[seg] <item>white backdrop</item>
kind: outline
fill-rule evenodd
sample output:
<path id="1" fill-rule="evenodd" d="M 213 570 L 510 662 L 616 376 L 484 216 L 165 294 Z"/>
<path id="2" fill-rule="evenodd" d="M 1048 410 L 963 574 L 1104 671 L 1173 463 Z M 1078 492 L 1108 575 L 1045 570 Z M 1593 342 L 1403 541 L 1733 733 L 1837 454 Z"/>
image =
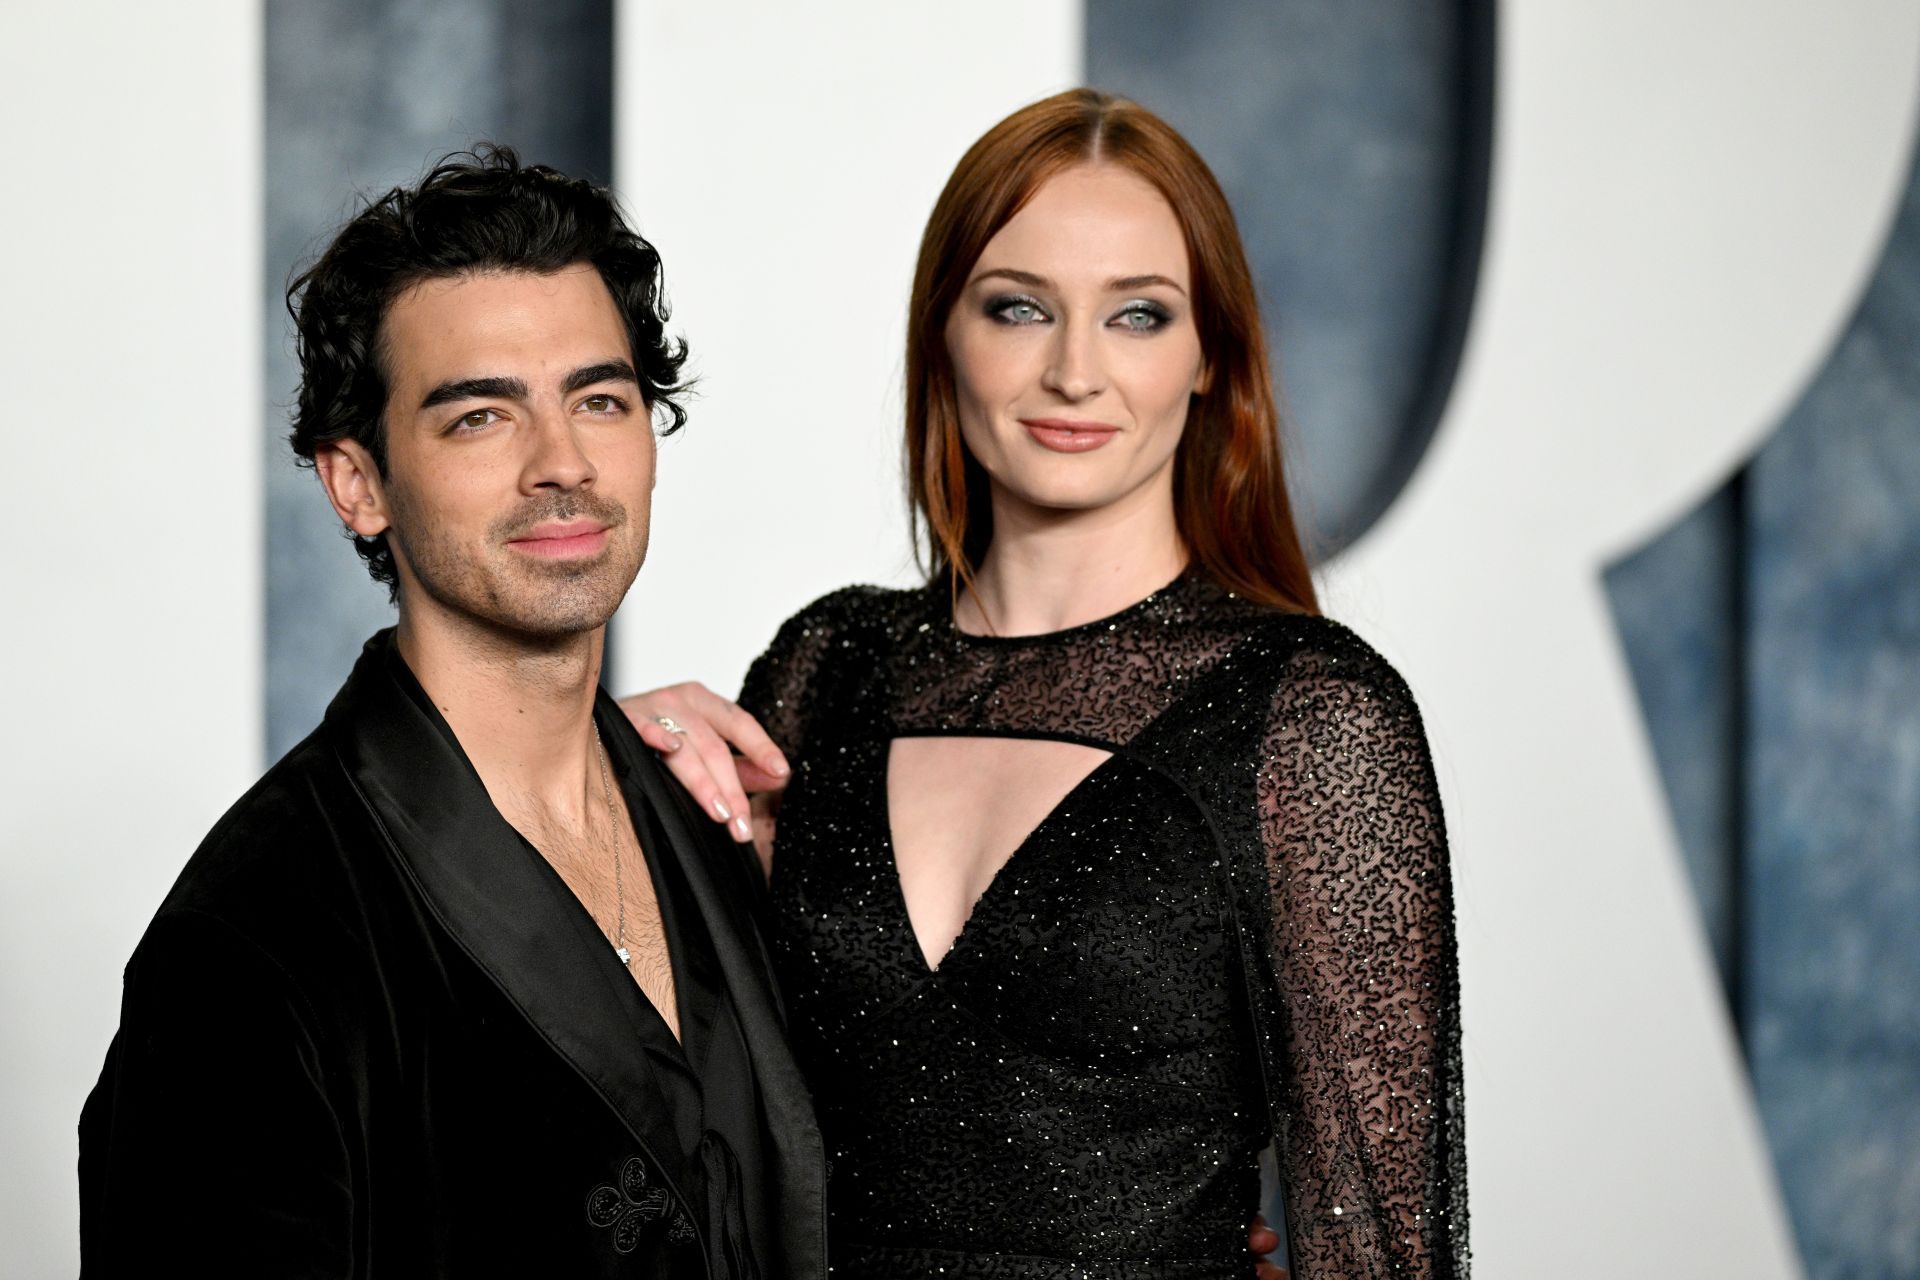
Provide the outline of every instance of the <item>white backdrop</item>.
<path id="1" fill-rule="evenodd" d="M 1855 307 L 1904 189 L 1920 78 L 1920 7 L 1906 0 L 1860 0 L 1842 7 L 1775 0 L 1596 0 L 1503 6 L 1492 212 L 1479 303 L 1457 392 L 1431 452 L 1389 516 L 1329 574 L 1329 610 L 1354 621 L 1399 662 L 1423 702 L 1441 771 L 1460 884 L 1474 1246 L 1485 1276 L 1789 1277 L 1800 1269 L 1600 577 L 1602 567 L 1717 487 L 1792 405 Z"/>
<path id="2" fill-rule="evenodd" d="M 260 292 L 261 235 L 259 17 L 252 4 L 132 5 L 103 0 L 0 3 L 0 121 L 6 177 L 0 180 L 0 361 L 7 393 L 8 536 L 4 540 L 4 722 L 0 741 L 0 1272 L 9 1278 L 72 1275 L 77 1267 L 75 1125 L 117 1020 L 120 970 L 166 889 L 207 828 L 258 774 L 263 733 Z"/>
<path id="3" fill-rule="evenodd" d="M 1599 579 L 1604 564 L 1715 487 L 1765 435 L 1831 346 L 1875 262 L 1904 180 L 1920 79 L 1920 5 L 1913 1 L 1531 0 L 1502 6 L 1492 217 L 1475 324 L 1456 397 L 1413 485 L 1384 523 L 1324 575 L 1329 607 L 1399 661 L 1427 709 L 1455 840 L 1463 951 L 1474 1248 L 1482 1276 L 1791 1278 L 1800 1268 Z M 945 175 L 973 136 L 1009 110 L 1079 78 L 1078 4 L 918 8 L 877 3 L 791 9 L 768 2 L 678 7 L 632 0 L 622 8 L 618 173 L 638 176 L 661 145 L 727 159 L 699 184 L 626 187 L 664 253 L 707 385 L 688 437 L 664 451 L 654 553 L 620 635 L 622 680 L 631 687 L 697 676 L 729 693 L 782 618 L 819 593 L 850 581 L 906 582 L 898 442 L 903 307 L 919 228 Z"/>
<path id="4" fill-rule="evenodd" d="M 1421 473 L 1385 522 L 1328 575 L 1329 604 L 1401 663 L 1428 711 L 1455 837 L 1465 964 L 1474 1236 L 1482 1276 L 1791 1277 L 1797 1269 L 1597 578 L 1600 563 L 1713 485 L 1765 432 L 1828 347 L 1876 254 L 1908 154 L 1920 59 L 1920 0 L 1530 0 L 1504 6 L 1494 205 L 1480 306 L 1458 394 Z M 261 768 L 260 451 L 282 428 L 259 421 L 260 31 L 255 5 L 150 6 L 19 0 L 0 8 L 0 117 L 11 174 L 0 210 L 0 359 L 16 399 L 6 436 L 15 521 L 4 554 L 6 709 L 0 747 L 0 1267 L 9 1276 L 69 1275 L 75 1266 L 73 1128 L 116 1019 L 119 969 L 186 853 Z M 906 286 L 922 219 L 963 146 L 1010 108 L 1078 80 L 1083 34 L 1075 0 L 1004 0 L 967 6 L 634 3 L 620 9 L 618 171 L 639 223 L 659 242 L 705 386 L 686 436 L 664 447 L 654 555 L 622 620 L 620 660 L 629 683 L 696 676 L 729 690 L 782 616 L 842 582 L 908 580 L 896 438 Z"/>
<path id="5" fill-rule="evenodd" d="M 782 619 L 824 592 L 854 581 L 901 584 L 912 580 L 899 446 L 905 310 L 921 228 L 955 161 L 979 134 L 1014 107 L 1078 83 L 1084 55 L 1079 0 L 1000 0 L 964 5 L 902 5 L 879 0 L 793 6 L 773 0 L 691 5 L 641 1 L 618 9 L 616 177 L 644 232 L 661 248 L 676 324 L 693 337 L 693 369 L 704 381 L 684 435 L 663 443 L 649 561 L 619 618 L 617 666 L 628 688 L 698 677 L 730 694 Z"/>

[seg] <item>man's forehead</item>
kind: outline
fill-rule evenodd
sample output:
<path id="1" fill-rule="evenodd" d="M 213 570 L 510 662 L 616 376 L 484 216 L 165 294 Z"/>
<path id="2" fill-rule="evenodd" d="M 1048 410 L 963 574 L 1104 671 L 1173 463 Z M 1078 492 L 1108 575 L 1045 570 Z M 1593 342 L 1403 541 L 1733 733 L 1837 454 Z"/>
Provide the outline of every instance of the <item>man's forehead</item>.
<path id="1" fill-rule="evenodd" d="M 526 372 L 528 366 L 570 367 L 584 361 L 628 356 L 628 339 L 621 316 L 596 267 L 580 262 L 553 272 L 490 270 L 427 279 L 410 286 L 394 299 L 386 314 L 382 337 L 395 381 L 435 381 L 444 377 L 506 371 L 469 367 L 478 362 L 507 362 Z"/>

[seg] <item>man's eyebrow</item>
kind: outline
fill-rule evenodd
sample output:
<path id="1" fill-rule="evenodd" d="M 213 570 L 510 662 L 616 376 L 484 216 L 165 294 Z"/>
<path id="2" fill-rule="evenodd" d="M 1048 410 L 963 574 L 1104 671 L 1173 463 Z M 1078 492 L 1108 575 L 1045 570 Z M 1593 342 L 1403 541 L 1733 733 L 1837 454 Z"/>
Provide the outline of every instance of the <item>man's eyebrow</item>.
<path id="1" fill-rule="evenodd" d="M 575 370 L 567 376 L 562 385 L 563 394 L 568 394 L 600 382 L 623 381 L 639 384 L 639 379 L 632 365 L 626 360 L 612 359 L 585 366 Z"/>
<path id="2" fill-rule="evenodd" d="M 529 395 L 528 386 L 522 379 L 510 376 L 488 376 L 446 381 L 427 392 L 420 405 L 422 410 L 453 402 L 471 399 L 526 399 Z M 579 368 L 568 374 L 562 385 L 563 395 L 600 382 L 623 381 L 638 383 L 637 374 L 628 360 L 610 359 Z"/>
<path id="3" fill-rule="evenodd" d="M 484 398 L 525 400 L 528 395 L 527 384 L 519 378 L 507 376 L 498 376 L 451 380 L 440 384 L 427 393 L 419 406 L 422 410 L 457 401 Z"/>

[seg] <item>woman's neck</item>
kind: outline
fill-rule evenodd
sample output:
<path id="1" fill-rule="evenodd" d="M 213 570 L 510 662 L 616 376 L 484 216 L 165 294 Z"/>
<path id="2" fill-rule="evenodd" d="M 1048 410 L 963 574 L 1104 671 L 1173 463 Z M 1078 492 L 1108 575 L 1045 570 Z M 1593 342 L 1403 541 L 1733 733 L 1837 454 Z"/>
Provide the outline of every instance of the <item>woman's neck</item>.
<path id="1" fill-rule="evenodd" d="M 956 610 L 956 623 L 963 631 L 1004 636 L 1035 635 L 1066 629 L 1116 613 L 1171 582 L 1184 568 L 1188 557 L 1174 521 L 1170 479 L 1095 510 L 1066 512 L 1037 509 L 994 491 L 994 536 L 970 590 L 963 595 Z"/>

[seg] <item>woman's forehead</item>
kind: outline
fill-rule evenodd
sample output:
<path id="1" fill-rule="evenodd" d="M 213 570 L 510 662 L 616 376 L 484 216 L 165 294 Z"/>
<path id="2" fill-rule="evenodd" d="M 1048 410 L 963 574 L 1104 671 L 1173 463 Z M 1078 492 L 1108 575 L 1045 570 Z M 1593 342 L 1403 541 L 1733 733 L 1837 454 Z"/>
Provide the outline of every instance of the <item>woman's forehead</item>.
<path id="1" fill-rule="evenodd" d="M 973 274 L 1006 269 L 1044 277 L 1060 287 L 1103 287 L 1111 281 L 1158 275 L 1185 285 L 1190 271 L 1184 230 L 1171 205 L 1156 187 L 1129 169 L 1111 164 L 1088 164 L 1073 167 L 1047 180 L 1019 212 L 988 241 Z"/>

